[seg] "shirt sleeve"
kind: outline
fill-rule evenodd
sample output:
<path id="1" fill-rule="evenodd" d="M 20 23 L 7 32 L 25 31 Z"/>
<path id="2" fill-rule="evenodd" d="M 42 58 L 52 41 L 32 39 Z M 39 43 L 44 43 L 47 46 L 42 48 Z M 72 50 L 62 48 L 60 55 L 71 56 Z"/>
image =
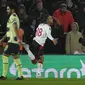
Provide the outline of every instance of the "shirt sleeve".
<path id="1" fill-rule="evenodd" d="M 47 37 L 51 40 L 53 40 L 54 39 L 51 34 L 51 28 L 49 27 L 47 28 L 46 29 Z"/>
<path id="2" fill-rule="evenodd" d="M 12 17 L 11 20 L 12 24 L 16 24 L 17 22 L 16 17 Z"/>

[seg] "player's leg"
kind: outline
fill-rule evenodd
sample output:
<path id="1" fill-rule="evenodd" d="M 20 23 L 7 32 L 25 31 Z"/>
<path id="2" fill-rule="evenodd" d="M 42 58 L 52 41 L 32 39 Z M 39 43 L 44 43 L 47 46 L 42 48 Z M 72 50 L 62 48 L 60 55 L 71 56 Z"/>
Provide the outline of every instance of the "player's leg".
<path id="1" fill-rule="evenodd" d="M 25 44 L 24 47 L 27 52 L 29 57 L 30 57 L 31 60 L 34 60 L 35 58 L 35 57 L 29 48 L 29 45 L 27 44 Z"/>
<path id="2" fill-rule="evenodd" d="M 36 65 L 37 60 L 36 62 L 35 56 L 30 49 L 28 44 L 24 44 L 24 47 L 28 54 L 28 56 L 34 65 L 35 63 Z M 33 51 L 33 48 L 32 49 Z"/>
<path id="3" fill-rule="evenodd" d="M 2 77 L 1 75 L 0 79 L 5 80 L 7 76 L 8 68 L 8 56 L 7 55 L 3 55 L 2 58 L 3 64 L 3 68 Z"/>
<path id="4" fill-rule="evenodd" d="M 38 78 L 42 77 L 41 72 L 42 72 L 43 66 L 44 56 L 43 55 L 39 57 L 41 58 L 38 60 L 37 69 L 37 73 L 36 77 Z"/>
<path id="5" fill-rule="evenodd" d="M 17 53 L 17 55 L 13 55 L 14 61 L 16 65 L 18 73 L 18 76 L 17 80 L 22 80 L 23 78 L 22 65 L 20 59 L 20 57 Z"/>
<path id="6" fill-rule="evenodd" d="M 28 54 L 28 56 L 34 65 L 35 63 L 36 65 L 37 61 L 35 57 L 36 50 L 35 41 L 33 41 L 29 49 L 29 45 L 28 44 L 24 44 L 24 47 Z"/>
<path id="7" fill-rule="evenodd" d="M 38 54 L 38 58 L 37 71 L 37 77 L 39 78 L 43 76 L 41 74 L 43 67 L 44 55 L 44 49 L 41 45 L 39 48 Z"/>
<path id="8" fill-rule="evenodd" d="M 12 48 L 11 46 L 12 50 L 12 55 L 14 59 L 14 61 L 16 65 L 18 71 L 18 75 L 20 77 L 16 79 L 20 80 L 24 79 L 23 78 L 22 65 L 20 60 L 19 49 L 19 45 L 17 44 L 12 44 Z"/>
<path id="9" fill-rule="evenodd" d="M 3 69 L 2 76 L 1 75 L 0 79 L 5 80 L 7 76 L 8 68 L 8 56 L 10 55 L 10 51 L 9 47 L 11 46 L 7 45 L 6 46 L 4 52 L 2 56 L 3 65 Z"/>

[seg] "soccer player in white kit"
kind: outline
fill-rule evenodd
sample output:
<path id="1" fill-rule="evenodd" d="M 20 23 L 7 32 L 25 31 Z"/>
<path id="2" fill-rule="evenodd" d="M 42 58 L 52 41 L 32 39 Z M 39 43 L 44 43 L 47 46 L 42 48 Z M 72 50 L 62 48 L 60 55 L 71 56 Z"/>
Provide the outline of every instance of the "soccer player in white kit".
<path id="1" fill-rule="evenodd" d="M 44 45 L 47 38 L 49 38 L 53 43 L 55 46 L 57 43 L 57 39 L 54 39 L 51 35 L 51 26 L 53 23 L 53 17 L 51 16 L 47 16 L 46 18 L 46 22 L 44 23 L 39 24 L 38 28 L 37 26 L 35 37 L 33 38 L 33 42 L 32 43 L 29 47 L 26 45 L 24 45 L 24 47 L 28 53 L 28 55 L 30 58 L 33 64 L 36 64 L 37 62 L 37 73 L 36 77 L 41 77 L 41 72 L 43 65 L 44 55 L 43 57 L 44 53 Z"/>

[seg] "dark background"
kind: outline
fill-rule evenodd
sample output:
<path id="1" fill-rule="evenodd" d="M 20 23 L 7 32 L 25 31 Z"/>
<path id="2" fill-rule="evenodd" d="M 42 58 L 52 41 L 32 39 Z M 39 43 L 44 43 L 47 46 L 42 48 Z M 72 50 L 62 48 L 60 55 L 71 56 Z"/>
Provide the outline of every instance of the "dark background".
<path id="1" fill-rule="evenodd" d="M 17 5 L 24 4 L 25 8 L 26 8 L 26 13 L 29 16 L 27 17 L 27 21 L 25 19 L 26 23 L 24 24 L 25 25 L 25 31 L 27 32 L 27 34 L 29 34 L 29 36 L 28 35 L 25 36 L 26 39 L 28 39 L 29 42 L 31 42 L 31 39 L 30 39 L 31 37 L 29 37 L 31 34 L 32 33 L 32 30 L 30 29 L 30 26 L 29 26 L 31 24 L 30 22 L 31 22 L 31 19 L 29 17 L 30 16 L 30 12 L 36 8 L 36 5 L 35 5 L 35 0 L 0 0 L 0 39 L 4 36 L 5 33 L 6 33 L 6 22 L 7 22 L 8 17 L 6 13 L 6 6 L 3 6 L 3 3 L 5 3 L 6 4 L 8 1 L 12 1 L 12 3 L 16 3 Z M 52 35 L 54 38 L 57 38 L 58 37 L 60 39 L 58 40 L 58 44 L 55 47 L 53 44 L 49 39 L 47 39 L 44 49 L 45 49 L 45 54 L 65 54 L 65 51 L 64 48 L 62 48 L 62 44 L 65 44 L 63 43 L 63 40 L 62 40 L 65 35 L 63 35 L 63 32 L 61 27 L 57 27 L 57 28 L 55 28 L 53 27 L 53 29 L 52 29 Z M 68 10 L 70 10 L 71 11 L 76 22 L 78 22 L 80 28 L 79 30 L 80 30 L 80 32 L 82 32 L 82 30 L 84 30 L 85 29 L 85 0 L 72 0 L 72 1 L 74 5 L 71 8 L 68 7 Z M 46 9 L 51 16 L 53 14 L 53 12 L 60 7 L 60 4 L 63 3 L 63 2 L 66 3 L 66 0 L 42 0 L 44 5 L 44 9 Z M 3 48 L 2 46 L 0 46 L 0 52 L 2 52 Z M 26 53 L 25 50 L 22 51 L 22 53 Z M 28 37 L 30 38 L 28 39 Z M 28 26 L 26 27 L 26 26 Z"/>

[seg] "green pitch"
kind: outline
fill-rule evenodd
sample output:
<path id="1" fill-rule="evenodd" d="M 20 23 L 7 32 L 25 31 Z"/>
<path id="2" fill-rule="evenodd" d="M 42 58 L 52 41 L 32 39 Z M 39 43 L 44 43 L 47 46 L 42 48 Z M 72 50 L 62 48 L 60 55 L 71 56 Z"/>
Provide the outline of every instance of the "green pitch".
<path id="1" fill-rule="evenodd" d="M 34 78 L 36 79 L 30 79 L 18 80 L 10 79 L 4 80 L 0 80 L 0 85 L 85 85 L 85 79 L 38 79 Z"/>

